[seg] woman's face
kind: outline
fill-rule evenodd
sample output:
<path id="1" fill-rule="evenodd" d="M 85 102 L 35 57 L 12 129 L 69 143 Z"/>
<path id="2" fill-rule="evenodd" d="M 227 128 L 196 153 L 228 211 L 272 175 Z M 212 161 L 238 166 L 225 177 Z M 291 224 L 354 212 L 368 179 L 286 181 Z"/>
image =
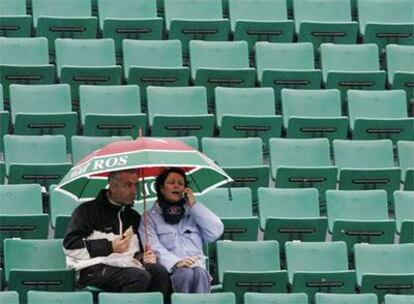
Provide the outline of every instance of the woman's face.
<path id="1" fill-rule="evenodd" d="M 183 177 L 179 174 L 172 172 L 167 176 L 167 177 L 164 183 L 161 187 L 160 190 L 165 200 L 172 202 L 177 202 L 181 200 L 182 198 L 182 193 L 185 188 L 185 181 Z"/>

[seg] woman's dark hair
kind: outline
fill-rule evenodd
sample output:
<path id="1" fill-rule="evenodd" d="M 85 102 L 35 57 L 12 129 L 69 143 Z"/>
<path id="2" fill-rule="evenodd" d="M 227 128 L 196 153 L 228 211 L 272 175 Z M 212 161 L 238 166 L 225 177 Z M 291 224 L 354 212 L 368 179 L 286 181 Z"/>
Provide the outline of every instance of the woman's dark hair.
<path id="1" fill-rule="evenodd" d="M 161 187 L 164 185 L 165 181 L 169 175 L 169 174 L 174 173 L 181 175 L 184 179 L 185 185 L 186 188 L 188 186 L 188 182 L 185 173 L 185 171 L 180 168 L 174 167 L 165 170 L 157 176 L 155 183 L 155 188 L 157 195 L 158 200 L 162 199 Z"/>

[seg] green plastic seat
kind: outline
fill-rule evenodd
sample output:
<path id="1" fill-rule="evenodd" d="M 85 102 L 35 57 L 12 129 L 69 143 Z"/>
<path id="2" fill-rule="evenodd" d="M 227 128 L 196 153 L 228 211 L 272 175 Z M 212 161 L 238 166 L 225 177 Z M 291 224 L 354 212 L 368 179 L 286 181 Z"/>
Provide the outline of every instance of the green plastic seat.
<path id="1" fill-rule="evenodd" d="M 197 150 L 199 150 L 199 144 L 198 140 L 196 136 L 176 136 L 172 137 L 157 137 L 160 139 L 171 139 L 178 140 Z M 152 136 L 154 137 L 152 138 L 158 138 L 156 137 Z"/>
<path id="2" fill-rule="evenodd" d="M 223 18 L 222 5 L 222 0 L 164 0 L 164 4 L 165 26 L 169 39 L 177 39 L 181 41 L 182 45 L 182 49 L 184 57 L 188 57 L 189 44 L 190 40 L 225 41 L 229 39 L 230 28 L 230 24 L 229 20 Z"/>
<path id="3" fill-rule="evenodd" d="M 27 14 L 26 9 L 26 0 L 2 0 L 0 3 L 0 36 L 7 37 L 31 37 L 31 32 L 32 20 L 31 16 Z"/>
<path id="4" fill-rule="evenodd" d="M 249 67 L 249 53 L 248 46 L 246 41 L 221 41 L 217 42 L 213 41 L 200 41 L 192 40 L 190 44 L 191 77 L 194 85 L 198 85 L 205 86 L 207 90 L 207 97 L 209 104 L 209 109 L 212 110 L 214 102 L 214 89 L 219 86 L 230 87 L 254 87 L 256 82 L 255 69 Z"/>
<path id="5" fill-rule="evenodd" d="M 282 89 L 281 96 L 283 118 L 283 125 L 287 133 L 287 138 L 310 138 L 323 137 L 328 138 L 330 142 L 335 139 L 346 139 L 348 135 L 348 118 L 341 115 L 342 108 L 341 103 L 340 93 L 337 89 L 309 90 Z"/>
<path id="6" fill-rule="evenodd" d="M 400 141 L 397 143 L 399 164 L 401 169 L 401 179 L 404 184 L 404 190 L 414 191 L 414 141 Z"/>
<path id="7" fill-rule="evenodd" d="M 399 190 L 400 186 L 401 170 L 394 165 L 392 141 L 390 140 L 333 140 L 333 146 L 335 163 L 338 168 L 339 190 L 363 190 L 384 189 L 387 193 L 389 206 L 392 208 L 392 194 L 394 190 Z"/>
<path id="8" fill-rule="evenodd" d="M 384 295 L 392 293 L 412 295 L 414 291 L 414 243 L 410 244 L 388 244 L 384 245 L 360 244 L 356 244 L 354 248 L 355 256 L 355 267 L 358 287 L 361 293 L 376 293 L 380 304 L 383 301 Z"/>
<path id="9" fill-rule="evenodd" d="M 141 112 L 141 108 L 139 87 L 135 85 L 100 86 L 86 85 L 79 86 L 79 101 L 80 119 L 83 130 L 83 135 L 90 136 L 130 136 L 134 138 L 138 137 L 139 133 L 146 134 L 147 126 L 147 115 Z"/>
<path id="10" fill-rule="evenodd" d="M 266 154 L 268 151 L 268 142 L 271 137 L 280 137 L 282 129 L 282 117 L 279 115 L 275 115 L 274 98 L 273 90 L 270 88 L 233 88 L 217 87 L 215 90 L 215 102 L 216 124 L 219 130 L 220 136 L 225 138 L 232 137 L 260 137 L 264 144 L 263 150 Z"/>
<path id="11" fill-rule="evenodd" d="M 337 168 L 331 165 L 329 142 L 327 138 L 298 139 L 272 138 L 270 141 L 270 153 L 271 175 L 277 188 L 317 188 L 319 191 L 319 199 L 321 204 L 322 210 L 324 209 L 325 195 L 326 190 L 331 189 L 336 189 Z"/>
<path id="12" fill-rule="evenodd" d="M 383 190 L 327 190 L 327 213 L 328 217 L 329 231 L 332 235 L 332 241 L 345 241 L 351 257 L 353 250 L 353 246 L 357 243 L 386 244 L 392 244 L 394 241 L 395 221 L 388 218 L 388 212 L 387 193 Z"/>
<path id="13" fill-rule="evenodd" d="M 318 190 L 314 188 L 304 189 L 287 189 L 259 188 L 258 193 L 258 199 L 260 222 L 261 229 L 264 231 L 263 240 L 277 240 L 280 245 L 282 258 L 285 256 L 285 242 L 294 240 L 309 242 L 321 242 L 325 241 L 327 228 L 327 217 L 320 217 L 319 206 L 319 195 Z"/>
<path id="14" fill-rule="evenodd" d="M 287 5 L 286 0 L 277 0 L 273 1 L 263 0 L 228 0 L 231 29 L 233 35 L 233 40 L 246 40 L 251 51 L 254 46 L 257 41 L 281 42 L 292 42 L 294 33 L 294 25 L 292 20 L 288 20 L 287 15 Z"/>
<path id="15" fill-rule="evenodd" d="M 244 304 L 255 304 L 259 303 L 264 304 L 275 304 L 273 303 L 282 304 L 308 304 L 308 296 L 304 293 L 279 294 L 274 293 L 270 294 L 261 293 L 253 292 L 246 292 L 244 298 Z"/>
<path id="16" fill-rule="evenodd" d="M 63 249 L 62 240 L 23 240 L 7 239 L 4 241 L 5 259 L 5 276 L 9 289 L 18 291 L 20 299 L 20 304 L 27 303 L 27 293 L 29 290 L 50 291 L 74 291 L 75 285 L 75 271 L 67 269 Z"/>
<path id="17" fill-rule="evenodd" d="M 99 299 L 99 304 L 111 304 L 115 303 L 120 304 L 147 304 L 145 303 L 152 304 L 163 304 L 163 297 L 161 293 L 157 292 L 133 293 L 114 293 L 100 292 L 98 297 Z"/>
<path id="18" fill-rule="evenodd" d="M 163 19 L 157 16 L 157 5 L 156 0 L 129 0 L 125 1 L 111 0 L 97 0 L 99 19 L 99 23 L 103 38 L 114 38 L 117 57 L 122 57 L 122 39 L 143 39 L 158 40 L 162 39 L 163 27 Z"/>
<path id="19" fill-rule="evenodd" d="M 358 23 L 352 20 L 350 0 L 321 0 L 316 2 L 312 0 L 293 0 L 294 16 L 296 31 L 299 42 L 310 42 L 313 44 L 315 51 L 319 48 L 320 44 L 325 43 L 356 44 L 358 31 Z"/>
<path id="20" fill-rule="evenodd" d="M 5 100 L 9 100 L 9 85 L 13 83 L 22 84 L 51 84 L 55 82 L 55 69 L 53 65 L 49 64 L 48 49 L 48 43 L 47 39 L 43 37 L 29 38 L 8 38 L 0 37 L 0 49 L 2 50 L 0 53 L 0 81 L 3 87 L 3 97 Z"/>
<path id="21" fill-rule="evenodd" d="M 8 184 L 18 184 L 37 183 L 47 188 L 52 184 L 57 184 L 69 170 L 72 164 L 66 161 L 66 141 L 64 135 L 44 135 L 40 136 L 10 135 L 4 135 L 6 173 L 8 177 Z"/>
<path id="22" fill-rule="evenodd" d="M 142 107 L 146 108 L 147 90 L 147 86 L 188 86 L 190 77 L 190 71 L 188 67 L 183 67 L 181 45 L 180 41 L 176 40 L 157 40 L 153 41 L 141 40 L 133 40 L 125 39 L 123 42 L 123 57 L 124 75 L 128 84 L 136 84 L 140 87 Z"/>
<path id="23" fill-rule="evenodd" d="M 395 214 L 396 226 L 396 230 L 400 237 L 399 240 L 400 243 L 414 243 L 414 191 L 394 191 Z"/>
<path id="24" fill-rule="evenodd" d="M 313 300 L 315 293 L 319 292 L 330 293 L 354 293 L 355 283 L 356 279 L 354 270 L 348 270 L 348 260 L 346 246 L 345 242 L 288 242 L 285 244 L 287 265 L 288 274 L 292 292 L 302 292 L 306 293 L 311 301 Z"/>
<path id="25" fill-rule="evenodd" d="M 347 90 L 351 89 L 366 90 L 381 90 L 385 89 L 385 80 L 386 76 L 385 71 L 379 69 L 379 53 L 378 46 L 374 44 L 363 44 L 343 45 L 326 43 L 321 45 L 321 61 L 323 81 L 325 88 L 331 89 L 335 88 L 341 90 L 341 97 L 344 102 Z"/>
<path id="26" fill-rule="evenodd" d="M 351 130 L 353 139 L 359 139 L 363 140 L 372 139 L 391 139 L 395 145 L 400 140 L 414 140 L 414 118 L 408 118 L 405 92 L 401 90 L 373 91 L 348 90 L 348 110 Z"/>
<path id="27" fill-rule="evenodd" d="M 61 0 L 57 1 L 43 0 L 31 0 L 32 4 L 33 25 L 37 36 L 47 38 L 49 42 L 49 49 L 52 56 L 55 50 L 54 40 L 58 38 L 85 39 L 95 39 L 97 36 L 98 21 L 97 17 L 92 16 L 91 1 L 89 0 L 79 0 L 75 2 L 71 0 Z"/>
<path id="28" fill-rule="evenodd" d="M 71 87 L 71 92 L 72 100 L 78 101 L 79 96 L 78 87 L 81 85 L 121 85 L 121 67 L 116 65 L 115 52 L 115 48 L 113 39 L 56 39 L 55 43 L 56 47 L 56 58 L 57 74 L 61 83 L 68 83 Z"/>
<path id="29" fill-rule="evenodd" d="M 378 302 L 377 295 L 375 294 L 333 294 L 317 293 L 315 296 L 315 304 L 345 304 L 349 303 L 356 304 L 377 304 Z"/>
<path id="30" fill-rule="evenodd" d="M 3 110 L 3 107 L 1 107 L 0 110 L 0 152 L 3 152 L 4 150 L 3 136 L 9 133 L 10 117 L 10 112 L 8 111 Z M 0 97 L 1 99 L 2 95 L 0 92 Z M 1 105 L 3 104 L 1 101 Z"/>
<path id="31" fill-rule="evenodd" d="M 56 292 L 44 291 L 40 291 L 30 290 L 27 294 L 27 300 L 28 300 L 27 304 L 53 304 L 57 303 L 62 304 L 72 304 L 76 303 L 89 304 L 93 304 L 93 298 L 92 293 L 86 291 Z"/>
<path id="32" fill-rule="evenodd" d="M 1 291 L 0 294 L 0 302 L 2 303 L 15 304 L 19 304 L 19 294 L 15 291 Z"/>
<path id="33" fill-rule="evenodd" d="M 151 136 L 196 136 L 199 140 L 203 137 L 213 136 L 214 126 L 214 118 L 213 114 L 208 114 L 207 105 L 206 89 L 200 86 L 196 87 L 151 87 L 147 88 L 147 100 L 149 124 L 151 129 Z"/>
<path id="34" fill-rule="evenodd" d="M 232 185 L 234 187 L 249 187 L 252 191 L 252 198 L 253 202 L 257 202 L 257 189 L 260 187 L 267 187 L 269 184 L 269 165 L 265 165 L 262 157 L 263 151 L 262 139 L 258 138 L 244 138 L 240 139 L 236 138 L 202 138 L 202 149 L 205 154 L 214 160 L 231 176 L 234 181 Z"/>
<path id="35" fill-rule="evenodd" d="M 384 304 L 414 304 L 414 295 L 400 295 L 390 294 L 386 294 L 384 297 Z"/>
<path id="36" fill-rule="evenodd" d="M 219 281 L 222 285 L 222 292 L 234 292 L 236 299 L 236 303 L 243 303 L 244 293 L 253 291 L 264 293 L 287 293 L 288 278 L 286 270 L 280 270 L 279 251 L 279 244 L 275 241 L 256 241 L 252 242 L 248 241 L 218 241 L 217 244 L 218 269 L 219 273 Z"/>
<path id="37" fill-rule="evenodd" d="M 36 85 L 18 85 L 12 84 L 10 87 L 10 102 L 12 123 L 14 127 L 14 134 L 19 135 L 54 135 L 61 134 L 65 136 L 68 150 L 71 151 L 70 138 L 77 133 L 77 113 L 72 111 L 70 92 L 70 87 L 66 84 Z"/>
<path id="38" fill-rule="evenodd" d="M 320 70 L 315 69 L 314 54 L 312 43 L 278 43 L 258 42 L 255 47 L 256 55 L 256 63 L 258 83 L 263 87 L 270 87 L 274 89 L 276 106 L 277 112 L 280 113 L 281 109 L 281 91 L 283 88 L 300 89 L 320 89 L 322 76 Z"/>
<path id="39" fill-rule="evenodd" d="M 401 89 L 405 90 L 407 99 L 407 106 L 410 106 L 410 103 L 414 101 L 414 46 L 392 45 L 387 45 L 386 50 L 386 65 L 387 69 L 388 81 L 389 86 L 393 89 Z"/>
<path id="40" fill-rule="evenodd" d="M 173 293 L 171 299 L 171 304 L 213 304 L 217 303 L 224 304 L 236 304 L 235 295 L 231 292 L 220 292 L 222 293 L 200 294 L 177 293 Z"/>
<path id="41" fill-rule="evenodd" d="M 402 0 L 397 2 L 390 0 L 358 0 L 358 15 L 360 32 L 364 43 L 376 43 L 381 49 L 385 48 L 387 44 L 393 43 L 400 44 L 405 44 L 414 45 L 414 40 L 413 30 L 414 24 L 414 3 L 410 0 Z"/>

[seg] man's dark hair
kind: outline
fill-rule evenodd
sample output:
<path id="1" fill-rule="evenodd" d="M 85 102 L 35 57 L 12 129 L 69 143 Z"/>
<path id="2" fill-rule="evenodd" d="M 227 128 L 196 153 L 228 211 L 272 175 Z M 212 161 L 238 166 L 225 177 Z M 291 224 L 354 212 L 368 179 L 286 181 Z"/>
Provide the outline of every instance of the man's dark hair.
<path id="1" fill-rule="evenodd" d="M 108 177 L 108 182 L 110 182 L 117 179 L 117 176 L 121 173 L 125 172 L 130 173 L 132 174 L 137 172 L 137 170 L 135 169 L 124 169 L 126 170 L 122 170 L 109 172 Z"/>
<path id="2" fill-rule="evenodd" d="M 169 174 L 174 173 L 181 175 L 184 179 L 185 185 L 186 188 L 188 186 L 188 182 L 185 173 L 185 171 L 180 168 L 174 167 L 166 169 L 161 173 L 160 173 L 156 179 L 155 184 L 155 188 L 157 195 L 158 200 L 162 199 L 163 197 L 161 191 L 161 186 L 163 186 Z"/>

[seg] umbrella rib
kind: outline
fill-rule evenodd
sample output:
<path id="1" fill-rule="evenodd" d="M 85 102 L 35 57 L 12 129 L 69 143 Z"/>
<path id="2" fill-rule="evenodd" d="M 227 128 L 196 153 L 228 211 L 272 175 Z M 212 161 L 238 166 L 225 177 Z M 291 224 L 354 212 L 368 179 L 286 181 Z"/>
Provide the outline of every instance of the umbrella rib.
<path id="1" fill-rule="evenodd" d="M 197 192 L 201 191 L 201 190 L 198 184 L 194 178 L 195 177 L 191 174 L 190 176 L 193 182 L 197 188 Z"/>

